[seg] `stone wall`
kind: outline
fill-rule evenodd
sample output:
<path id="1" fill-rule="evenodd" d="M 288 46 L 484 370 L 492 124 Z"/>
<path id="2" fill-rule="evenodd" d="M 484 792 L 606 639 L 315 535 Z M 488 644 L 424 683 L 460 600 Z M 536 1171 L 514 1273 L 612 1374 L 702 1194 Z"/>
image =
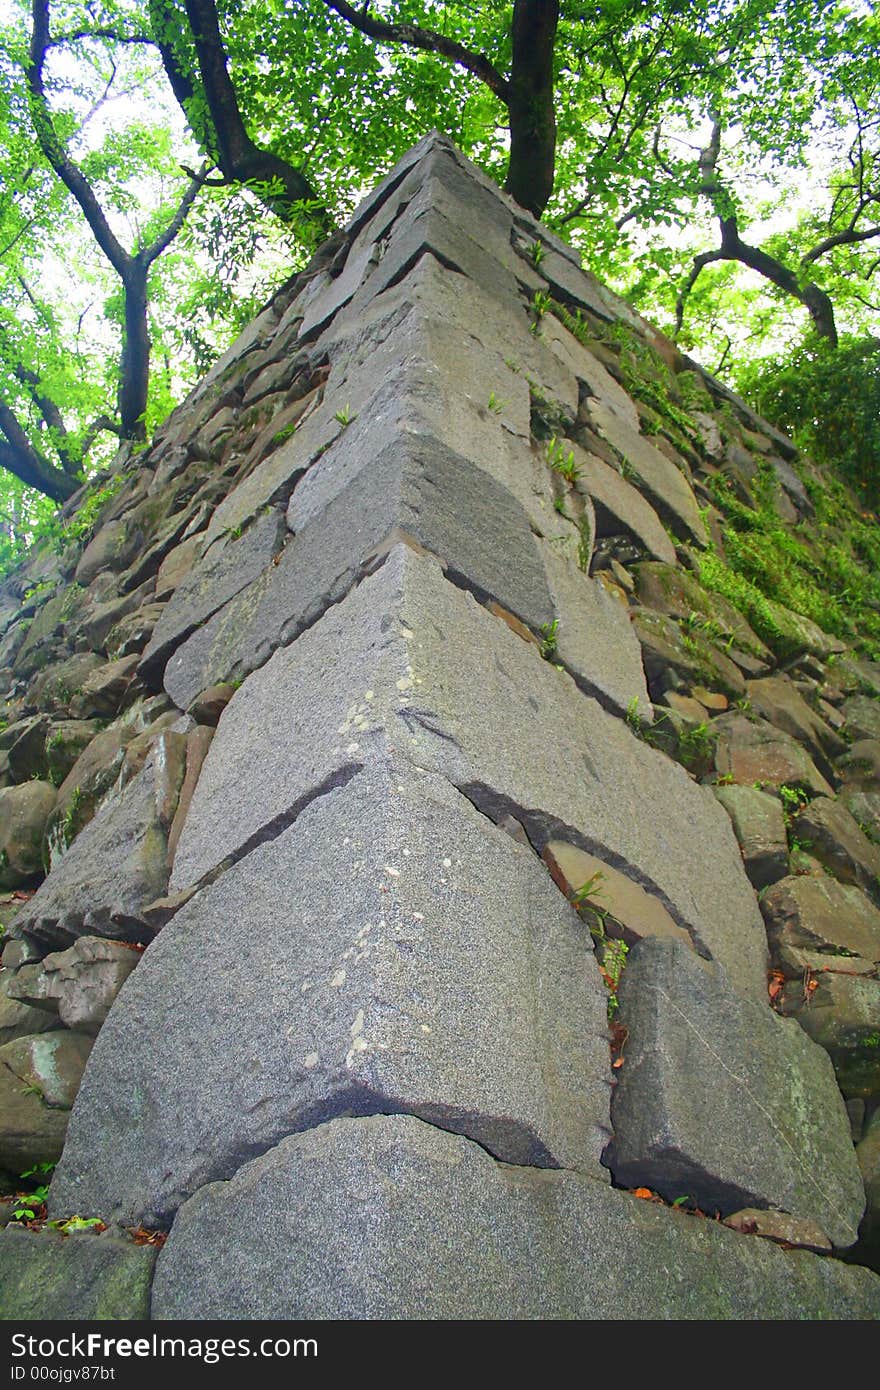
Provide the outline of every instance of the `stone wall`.
<path id="1" fill-rule="evenodd" d="M 15 1317 L 294 1318 L 866 1317 L 880 1315 L 880 1279 L 866 1268 L 879 1212 L 879 671 L 801 617 L 776 606 L 783 645 L 774 652 L 736 609 L 698 583 L 699 552 L 723 541 L 705 480 L 721 472 L 746 493 L 759 465 L 774 472 L 780 515 L 793 525 L 810 514 L 794 448 L 578 267 L 578 258 L 435 135 L 409 153 L 307 270 L 274 299 L 136 460 L 123 455 L 99 491 L 74 500 L 60 547 L 37 554 L 0 594 L 7 723 L 0 737 L 0 862 L 11 924 L 0 980 L 0 1163 L 11 1175 L 60 1158 L 44 1209 L 0 1235 L 0 1303 Z M 679 402 L 665 420 L 635 392 L 621 361 L 634 344 L 644 373 Z"/>

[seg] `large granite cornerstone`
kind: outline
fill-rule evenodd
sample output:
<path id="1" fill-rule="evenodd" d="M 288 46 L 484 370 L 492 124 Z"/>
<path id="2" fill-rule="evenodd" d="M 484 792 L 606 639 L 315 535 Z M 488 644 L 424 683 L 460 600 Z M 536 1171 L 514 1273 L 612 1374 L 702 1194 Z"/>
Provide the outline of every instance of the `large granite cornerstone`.
<path id="1" fill-rule="evenodd" d="M 532 853 L 493 825 L 439 776 L 415 771 L 405 764 L 347 771 L 348 781 L 313 800 L 292 826 L 257 848 L 184 907 L 149 948 L 100 1033 L 51 1191 L 52 1211 L 165 1223 L 182 1199 L 285 1137 L 337 1115 L 405 1111 L 467 1135 L 507 1162 L 577 1169 L 608 1179 L 598 1160 L 607 1139 L 610 1071 L 604 993 L 588 932 Z"/>
<path id="2" fill-rule="evenodd" d="M 695 785 L 682 769 L 637 739 L 623 721 L 610 715 L 501 621 L 443 578 L 439 564 L 398 545 L 381 569 L 242 684 L 225 712 L 202 773 L 176 854 L 171 889 L 182 889 L 239 856 L 344 768 L 384 758 L 392 747 L 415 765 L 438 771 L 496 820 L 511 812 L 523 823 L 538 850 L 548 839 L 567 839 L 624 871 L 661 899 L 675 920 L 688 930 L 700 951 L 721 961 L 739 989 L 766 1000 L 766 943 L 763 924 L 727 817 L 708 789 Z"/>
<path id="3" fill-rule="evenodd" d="M 880 1317 L 880 1279 L 871 1272 L 801 1251 L 786 1252 L 758 1237 L 737 1234 L 717 1224 L 639 1200 L 580 1175 L 500 1165 L 475 1144 L 406 1116 L 378 1116 L 367 1119 L 341 1119 L 289 1140 L 242 1169 L 231 1182 L 206 1186 L 181 1209 L 158 1261 L 152 1300 L 153 1318 L 542 1319 L 847 1319 Z"/>

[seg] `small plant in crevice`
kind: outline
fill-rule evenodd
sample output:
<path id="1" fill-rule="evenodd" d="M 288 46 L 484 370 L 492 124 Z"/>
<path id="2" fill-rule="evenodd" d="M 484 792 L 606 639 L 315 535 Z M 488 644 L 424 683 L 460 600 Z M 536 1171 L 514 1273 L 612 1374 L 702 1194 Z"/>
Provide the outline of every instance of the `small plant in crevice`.
<path id="1" fill-rule="evenodd" d="M 538 290 L 536 291 L 530 306 L 533 316 L 533 321 L 530 327 L 530 331 L 535 337 L 540 334 L 543 317 L 551 308 L 553 301 L 548 293 Z"/>
<path id="2" fill-rule="evenodd" d="M 557 473 L 570 485 L 574 485 L 578 479 L 580 475 L 575 459 L 573 450 L 566 450 L 557 435 L 553 435 L 547 444 L 546 455 L 547 463 L 552 470 Z"/>
<path id="3" fill-rule="evenodd" d="M 16 1194 L 16 1203 L 12 1212 L 12 1220 L 19 1222 L 35 1221 L 42 1212 L 47 1198 L 50 1177 L 55 1167 L 55 1162 L 40 1162 L 20 1175 L 22 1180 L 35 1179 L 34 1187 L 29 1191 Z"/>
<path id="4" fill-rule="evenodd" d="M 542 640 L 541 645 L 541 656 L 546 660 L 551 660 L 556 654 L 557 648 L 559 620 L 555 617 L 552 621 L 541 625 Z"/>
<path id="5" fill-rule="evenodd" d="M 790 828 L 795 818 L 808 803 L 811 797 L 800 787 L 784 784 L 778 787 L 778 794 L 783 808 L 783 819 L 787 829 Z"/>
<path id="6" fill-rule="evenodd" d="M 507 404 L 507 402 L 498 398 L 493 390 L 489 395 L 488 404 L 488 409 L 493 413 L 497 415 L 502 414 Z"/>
<path id="7" fill-rule="evenodd" d="M 629 952 L 629 946 L 622 939 L 606 938 L 601 946 L 602 956 L 600 966 L 602 977 L 608 991 L 608 1016 L 609 1022 L 614 1019 L 619 1009 L 618 989 L 621 976 L 625 967 Z"/>
<path id="8" fill-rule="evenodd" d="M 639 696 L 635 695 L 628 703 L 626 712 L 625 721 L 627 725 L 636 736 L 643 739 L 645 735 L 646 724 L 643 720 L 639 711 Z"/>
<path id="9" fill-rule="evenodd" d="M 678 731 L 678 749 L 680 761 L 687 767 L 695 767 L 711 760 L 714 753 L 716 736 L 707 720 L 694 725 L 685 725 Z"/>
<path id="10" fill-rule="evenodd" d="M 297 426 L 297 422 L 289 422 L 275 433 L 272 438 L 273 445 L 278 446 L 285 442 L 295 433 Z"/>
<path id="11" fill-rule="evenodd" d="M 538 239 L 533 242 L 529 248 L 528 254 L 533 264 L 536 268 L 540 266 L 546 255 L 547 249 L 543 242 Z"/>
<path id="12" fill-rule="evenodd" d="M 347 428 L 353 421 L 354 417 L 351 413 L 350 406 L 347 405 L 334 413 L 334 418 L 343 428 Z"/>

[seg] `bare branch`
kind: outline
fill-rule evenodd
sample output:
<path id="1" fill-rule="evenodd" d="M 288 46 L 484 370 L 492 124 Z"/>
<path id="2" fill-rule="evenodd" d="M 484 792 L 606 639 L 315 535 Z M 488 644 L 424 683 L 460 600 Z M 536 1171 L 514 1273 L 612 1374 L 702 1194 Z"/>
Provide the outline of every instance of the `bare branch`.
<path id="1" fill-rule="evenodd" d="M 709 264 L 723 259 L 721 249 L 702 253 L 694 257 L 692 268 L 687 280 L 677 296 L 675 326 L 673 338 L 677 339 L 682 326 L 686 301 L 705 266 Z"/>
<path id="2" fill-rule="evenodd" d="M 166 228 L 153 242 L 150 246 L 141 250 L 137 256 L 148 266 L 159 257 L 178 234 L 206 178 L 209 165 L 206 160 L 198 172 L 192 175 L 190 184 L 183 196 L 171 221 Z"/>

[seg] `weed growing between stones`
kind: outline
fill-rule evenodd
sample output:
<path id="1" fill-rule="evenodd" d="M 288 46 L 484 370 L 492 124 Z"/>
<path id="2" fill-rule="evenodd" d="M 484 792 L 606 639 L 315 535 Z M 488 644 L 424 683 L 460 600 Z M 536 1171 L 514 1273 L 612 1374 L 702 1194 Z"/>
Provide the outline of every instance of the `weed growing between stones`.
<path id="1" fill-rule="evenodd" d="M 49 1179 L 56 1166 L 54 1162 L 41 1162 L 20 1174 L 23 1183 L 30 1179 L 36 1180 L 31 1191 L 16 1194 L 17 1201 L 12 1213 L 12 1220 L 19 1222 L 35 1221 L 44 1208 L 48 1193 Z"/>
<path id="2" fill-rule="evenodd" d="M 553 434 L 547 446 L 546 453 L 547 462 L 551 469 L 558 474 L 570 485 L 574 485 L 579 477 L 579 470 L 576 464 L 573 450 L 566 451 L 557 436 Z"/>
<path id="3" fill-rule="evenodd" d="M 559 620 L 555 619 L 548 623 L 542 624 L 541 629 L 542 636 L 541 655 L 546 660 L 551 660 L 556 654 L 557 648 Z"/>
<path id="4" fill-rule="evenodd" d="M 275 433 L 272 437 L 272 444 L 278 446 L 282 444 L 295 433 L 297 426 L 297 422 L 291 421 Z"/>
<path id="5" fill-rule="evenodd" d="M 541 324 L 544 316 L 553 306 L 553 300 L 548 293 L 538 290 L 534 296 L 530 307 L 533 315 L 533 321 L 530 327 L 530 332 L 535 336 L 539 336 L 541 332 Z"/>

